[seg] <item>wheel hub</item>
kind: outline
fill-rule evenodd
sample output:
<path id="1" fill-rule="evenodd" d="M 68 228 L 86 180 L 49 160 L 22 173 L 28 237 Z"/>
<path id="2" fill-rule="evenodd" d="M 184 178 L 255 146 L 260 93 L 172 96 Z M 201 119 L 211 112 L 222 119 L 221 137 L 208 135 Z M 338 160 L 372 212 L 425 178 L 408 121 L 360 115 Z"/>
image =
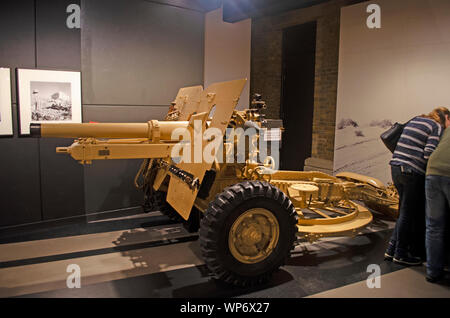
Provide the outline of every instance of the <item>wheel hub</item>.
<path id="1" fill-rule="evenodd" d="M 262 233 L 260 228 L 256 226 L 252 225 L 251 226 L 244 228 L 242 232 L 242 236 L 243 240 L 248 242 L 251 246 L 253 243 L 253 245 L 261 241 L 262 237 Z"/>
<path id="2" fill-rule="evenodd" d="M 237 260 L 243 263 L 250 264 L 256 263 L 262 261 L 270 255 L 278 242 L 279 236 L 279 225 L 277 219 L 269 210 L 261 208 L 256 208 L 245 211 L 232 225 L 229 236 L 229 247 L 232 254 Z"/>

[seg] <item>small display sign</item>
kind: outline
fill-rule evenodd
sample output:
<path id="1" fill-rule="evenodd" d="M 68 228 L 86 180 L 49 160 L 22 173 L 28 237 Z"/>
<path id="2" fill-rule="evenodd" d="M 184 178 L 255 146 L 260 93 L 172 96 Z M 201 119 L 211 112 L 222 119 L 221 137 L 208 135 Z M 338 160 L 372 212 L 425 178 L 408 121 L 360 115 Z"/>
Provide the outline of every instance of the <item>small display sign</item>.
<path id="1" fill-rule="evenodd" d="M 263 133 L 264 137 L 264 141 L 281 141 L 281 129 L 279 128 L 275 128 L 271 129 L 264 129 Z"/>

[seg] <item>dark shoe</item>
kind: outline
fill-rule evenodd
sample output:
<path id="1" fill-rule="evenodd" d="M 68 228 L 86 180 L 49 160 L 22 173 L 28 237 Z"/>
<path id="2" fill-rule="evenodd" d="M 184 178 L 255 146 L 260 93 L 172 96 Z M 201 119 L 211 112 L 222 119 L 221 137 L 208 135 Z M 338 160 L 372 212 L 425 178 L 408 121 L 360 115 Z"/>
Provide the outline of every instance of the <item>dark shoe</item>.
<path id="1" fill-rule="evenodd" d="M 441 274 L 437 276 L 432 276 L 427 274 L 426 279 L 427 282 L 432 283 L 437 283 L 443 279 L 445 275 L 446 274 Z"/>
<path id="2" fill-rule="evenodd" d="M 394 262 L 402 265 L 411 266 L 417 266 L 422 265 L 423 261 L 418 257 L 407 256 L 403 257 L 394 256 L 393 260 Z"/>
<path id="3" fill-rule="evenodd" d="M 395 256 L 391 255 L 387 252 L 385 252 L 384 256 L 384 260 L 389 261 L 393 261 L 394 257 Z"/>
<path id="4" fill-rule="evenodd" d="M 394 257 L 395 251 L 395 245 L 390 242 L 388 246 L 384 255 L 384 259 L 388 261 L 392 261 Z"/>

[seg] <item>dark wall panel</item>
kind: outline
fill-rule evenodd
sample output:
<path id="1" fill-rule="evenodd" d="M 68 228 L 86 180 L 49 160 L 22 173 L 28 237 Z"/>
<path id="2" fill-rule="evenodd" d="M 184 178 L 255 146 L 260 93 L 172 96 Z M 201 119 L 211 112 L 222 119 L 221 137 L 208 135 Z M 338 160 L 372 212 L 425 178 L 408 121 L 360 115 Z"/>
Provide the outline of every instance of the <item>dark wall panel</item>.
<path id="1" fill-rule="evenodd" d="M 140 160 L 112 160 L 110 161 L 96 161 L 91 165 L 85 166 L 85 179 L 86 187 L 85 191 L 86 207 L 86 212 L 94 212 L 139 206 L 142 204 L 143 196 L 142 192 L 134 187 L 134 177 L 138 170 L 142 161 Z M 106 106 L 90 105 L 84 107 L 83 117 L 86 122 L 92 121 L 97 122 L 145 122 L 154 119 L 163 120 L 169 108 L 165 106 Z"/>
<path id="2" fill-rule="evenodd" d="M 83 82 L 83 104 L 130 105 L 169 105 L 180 87 L 203 84 L 204 14 L 200 12 L 138 0 L 97 0 L 95 1 L 82 1 L 82 60 Z"/>
<path id="3" fill-rule="evenodd" d="M 84 167 L 67 155 L 56 153 L 55 148 L 61 146 L 68 146 L 72 144 L 73 139 L 52 139 L 40 139 L 41 180 L 42 198 L 43 220 L 67 217 L 84 214 L 85 207 L 84 192 Z"/>
<path id="4" fill-rule="evenodd" d="M 106 211 L 138 206 L 142 204 L 143 194 L 137 189 L 134 186 L 133 180 L 141 164 L 141 160 L 104 160 L 100 161 L 94 161 L 93 164 L 85 166 L 85 186 L 86 208 L 87 213 Z"/>
<path id="5" fill-rule="evenodd" d="M 0 137 L 0 226 L 5 226 L 23 223 L 35 222 L 41 220 L 41 211 L 38 144 L 37 139 L 21 138 L 17 137 L 17 105 L 13 104 L 13 112 L 14 137 Z M 15 67 L 26 67 L 31 68 L 35 66 L 34 25 L 34 0 L 19 0 L 12 2 L 2 3 L 2 10 L 0 10 L 0 34 L 0 67 L 11 67 L 12 86 L 13 94 L 12 98 L 15 104 L 17 100 L 15 90 Z"/>
<path id="6" fill-rule="evenodd" d="M 1 182 L 0 189 L 0 226 L 6 226 L 26 223 L 37 222 L 41 220 L 41 207 L 40 186 L 38 140 L 29 138 L 17 138 L 17 108 L 15 104 L 13 106 L 13 116 L 14 130 L 16 134 L 13 138 L 9 137 L 4 137 L 0 138 L 0 178 Z"/>
<path id="7" fill-rule="evenodd" d="M 67 217 L 84 214 L 85 207 L 84 196 L 84 178 L 83 167 L 67 155 L 57 155 L 54 150 L 58 146 L 69 146 L 74 139 L 40 139 L 39 143 L 40 147 L 40 164 L 43 219 L 51 219 Z M 81 36 L 80 29 L 68 29 L 66 22 L 68 15 L 65 10 L 70 3 L 79 4 L 79 1 L 67 0 L 36 0 L 36 34 L 37 68 L 47 68 L 59 70 L 70 70 L 81 71 Z"/>
<path id="8" fill-rule="evenodd" d="M 203 84 L 204 14 L 200 12 L 138 0 L 98 0 L 96 1 L 82 1 L 82 71 L 83 85 L 84 121 L 111 122 L 145 122 L 152 119 L 163 119 L 168 110 L 168 106 L 175 98 L 180 87 Z M 96 212 L 142 205 L 143 194 L 133 186 L 133 180 L 142 160 L 115 160 L 113 161 L 97 161 L 85 168 L 85 195 L 87 212 Z"/>
<path id="9" fill-rule="evenodd" d="M 35 19 L 34 0 L 19 0 L 13 1 L 3 2 L 0 11 L 0 37 L 0 67 L 8 67 L 12 68 L 11 72 L 12 78 L 12 99 L 15 104 L 17 102 L 15 82 L 15 75 L 14 68 L 18 67 L 31 68 L 35 67 L 35 43 L 34 38 L 35 34 L 34 23 Z"/>
<path id="10" fill-rule="evenodd" d="M 97 122 L 110 122 L 114 123 L 133 122 L 139 123 L 140 122 L 146 122 L 154 119 L 157 120 L 163 120 L 168 111 L 169 107 L 167 106 L 117 106 L 95 105 L 85 105 L 83 108 L 83 118 L 85 123 L 90 121 Z"/>
<path id="11" fill-rule="evenodd" d="M 36 38 L 37 60 L 37 68 L 65 69 L 81 71 L 81 30 L 76 28 L 72 29 L 68 28 L 66 22 L 69 13 L 66 13 L 66 8 L 71 4 L 80 4 L 80 0 L 36 0 Z"/>

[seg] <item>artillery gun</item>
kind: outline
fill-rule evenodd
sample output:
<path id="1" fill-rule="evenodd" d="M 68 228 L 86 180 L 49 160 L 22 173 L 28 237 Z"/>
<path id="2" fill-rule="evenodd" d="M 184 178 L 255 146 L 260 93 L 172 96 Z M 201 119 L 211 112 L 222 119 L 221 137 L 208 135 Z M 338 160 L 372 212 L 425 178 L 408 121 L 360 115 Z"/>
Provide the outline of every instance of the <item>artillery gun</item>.
<path id="1" fill-rule="evenodd" d="M 219 279 L 238 286 L 248 286 L 266 282 L 290 255 L 290 252 L 301 239 L 314 241 L 323 237 L 353 235 L 370 223 L 373 217 L 370 211 L 358 202 L 390 212 L 395 212 L 398 198 L 394 190 L 376 179 L 352 173 L 343 173 L 333 176 L 319 172 L 278 171 L 272 153 L 262 156 L 260 149 L 247 146 L 260 142 L 267 136 L 270 126 L 263 113 L 266 104 L 257 95 L 249 108 L 241 111 L 235 110 L 246 79 L 214 84 L 204 90 L 201 86 L 181 88 L 164 121 L 152 120 L 146 123 L 131 123 L 31 124 L 30 131 L 33 136 L 44 137 L 77 138 L 70 147 L 57 147 L 57 152 L 69 154 L 82 164 L 88 164 L 95 160 L 124 159 L 145 159 L 134 181 L 136 185 L 144 190 L 147 207 L 159 210 L 171 218 L 181 220 L 189 225 L 190 230 L 199 232 L 200 247 L 205 263 L 213 274 Z M 256 134 L 245 136 L 227 134 L 228 129 L 254 129 Z M 242 141 L 246 146 L 243 154 L 236 151 Z M 206 152 L 214 159 L 207 160 L 201 156 Z M 207 128 L 216 133 L 207 135 Z"/>

